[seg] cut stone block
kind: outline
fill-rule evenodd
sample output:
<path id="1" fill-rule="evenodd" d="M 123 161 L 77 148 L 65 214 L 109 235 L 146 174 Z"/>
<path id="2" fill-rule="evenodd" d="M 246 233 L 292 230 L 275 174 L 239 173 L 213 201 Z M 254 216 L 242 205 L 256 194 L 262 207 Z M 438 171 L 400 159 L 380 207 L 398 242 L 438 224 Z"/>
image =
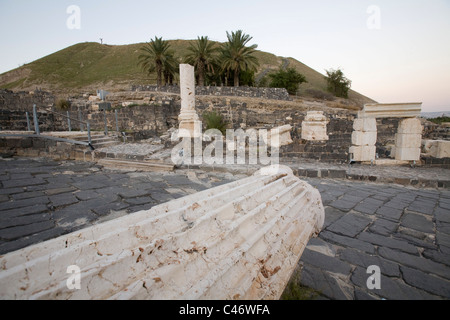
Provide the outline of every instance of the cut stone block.
<path id="1" fill-rule="evenodd" d="M 400 121 L 397 133 L 400 134 L 422 134 L 423 128 L 423 127 L 420 120 L 416 118 L 412 118 L 410 119 L 405 119 L 401 121 Z"/>
<path id="2" fill-rule="evenodd" d="M 450 141 L 440 140 L 423 140 L 422 143 L 422 151 L 427 155 L 436 158 L 446 158 L 450 157 Z"/>
<path id="3" fill-rule="evenodd" d="M 0 299 L 181 299 L 186 300 L 209 299 L 237 299 L 254 300 L 279 298 L 298 263 L 299 259 L 311 237 L 322 229 L 324 222 L 324 210 L 319 191 L 294 176 L 290 167 L 272 166 L 262 169 L 253 176 L 165 203 L 148 210 L 128 215 L 10 253 L 0 257 Z M 71 286 L 78 277 L 70 270 L 78 270 L 80 289 L 75 289 Z"/>
<path id="4" fill-rule="evenodd" d="M 326 116 L 324 115 L 323 111 L 308 111 L 306 116 L 304 120 L 307 121 L 327 122 L 328 121 Z"/>
<path id="5" fill-rule="evenodd" d="M 309 141 L 325 141 L 329 140 L 327 133 L 327 125 L 329 121 L 322 111 L 309 111 L 305 119 L 302 123 L 302 139 Z"/>
<path id="6" fill-rule="evenodd" d="M 395 159 L 398 160 L 412 161 L 416 161 L 420 160 L 421 149 L 419 148 L 400 148 L 396 147 L 395 150 Z"/>
<path id="7" fill-rule="evenodd" d="M 396 148 L 421 148 L 422 136 L 421 134 L 405 134 L 399 133 L 395 135 L 395 138 Z"/>
<path id="8" fill-rule="evenodd" d="M 450 157 L 450 141 L 439 140 L 437 146 L 438 144 L 437 158 L 446 158 Z"/>
<path id="9" fill-rule="evenodd" d="M 354 131 L 352 134 L 352 144 L 356 146 L 373 146 L 376 144 L 377 138 L 377 132 L 370 132 Z"/>
<path id="10" fill-rule="evenodd" d="M 420 117 L 421 111 L 422 103 L 402 103 L 384 104 L 380 104 L 376 103 L 374 104 L 365 104 L 363 110 L 358 113 L 358 118 L 364 118 L 368 117 L 375 118 L 409 118 Z"/>
<path id="11" fill-rule="evenodd" d="M 376 147 L 374 146 L 351 146 L 348 153 L 353 154 L 353 156 L 352 160 L 357 161 L 370 161 L 375 160 L 376 151 Z"/>
<path id="12" fill-rule="evenodd" d="M 272 129 L 268 132 L 266 144 L 270 146 L 278 148 L 293 143 L 291 136 L 292 125 L 286 125 L 285 126 L 277 127 Z"/>
<path id="13" fill-rule="evenodd" d="M 362 118 L 360 119 L 355 119 L 354 122 L 353 127 L 354 131 L 371 132 L 377 132 L 377 122 L 375 118 Z"/>

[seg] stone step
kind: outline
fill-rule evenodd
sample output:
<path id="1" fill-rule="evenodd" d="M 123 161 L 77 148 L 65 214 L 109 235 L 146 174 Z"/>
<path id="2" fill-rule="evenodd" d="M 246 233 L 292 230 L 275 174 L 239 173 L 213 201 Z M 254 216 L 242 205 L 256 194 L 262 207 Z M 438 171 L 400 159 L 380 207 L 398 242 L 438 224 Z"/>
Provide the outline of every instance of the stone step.
<path id="1" fill-rule="evenodd" d="M 225 299 L 279 299 L 310 238 L 321 230 L 324 222 L 324 212 L 319 191 L 295 177 L 289 168 L 268 167 L 262 169 L 253 176 L 165 203 L 148 210 L 135 213 L 62 236 L 0 257 L 0 286 L 9 288 L 8 293 L 0 292 L 0 298 L 31 299 Z M 66 271 L 68 265 L 74 265 L 81 269 L 81 290 L 70 290 L 67 285 L 68 275 Z"/>
<path id="2" fill-rule="evenodd" d="M 167 164 L 159 162 L 141 161 L 132 161 L 112 159 L 100 159 L 97 163 L 107 168 L 120 169 L 127 169 L 143 171 L 174 171 L 174 165 Z"/>

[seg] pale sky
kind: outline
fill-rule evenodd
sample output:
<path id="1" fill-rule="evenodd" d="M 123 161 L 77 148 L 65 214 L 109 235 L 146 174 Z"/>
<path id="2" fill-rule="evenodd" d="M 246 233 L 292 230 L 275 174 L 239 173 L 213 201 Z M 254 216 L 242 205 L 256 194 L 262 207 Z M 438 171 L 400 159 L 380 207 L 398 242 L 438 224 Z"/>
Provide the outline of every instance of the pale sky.
<path id="1" fill-rule="evenodd" d="M 397 102 L 423 102 L 423 111 L 450 111 L 450 0 L 319 0 L 315 1 L 261 0 L 220 1 L 208 0 L 177 1 L 173 0 L 155 1 L 133 0 L 0 0 L 0 26 L 2 42 L 0 49 L 0 74 L 77 43 L 102 39 L 104 43 L 116 45 L 146 42 L 157 36 L 166 39 L 194 39 L 203 35 L 217 41 L 226 41 L 226 31 L 242 30 L 253 37 L 251 44 L 258 44 L 258 49 L 280 56 L 295 58 L 324 75 L 326 69 L 341 68 L 352 83 L 353 89 L 382 103 Z M 80 29 L 69 28 L 67 24 L 73 13 L 66 10 L 73 4 L 80 8 L 79 23 Z"/>

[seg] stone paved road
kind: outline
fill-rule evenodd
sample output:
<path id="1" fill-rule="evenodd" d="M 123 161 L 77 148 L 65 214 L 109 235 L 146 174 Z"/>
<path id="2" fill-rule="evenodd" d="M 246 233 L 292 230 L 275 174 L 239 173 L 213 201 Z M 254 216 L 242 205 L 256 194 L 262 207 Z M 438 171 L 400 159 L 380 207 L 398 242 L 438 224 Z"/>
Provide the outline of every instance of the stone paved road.
<path id="1" fill-rule="evenodd" d="M 311 240 L 299 263 L 299 283 L 320 292 L 321 297 L 331 299 L 450 299 L 450 189 L 422 189 L 390 184 L 361 183 L 342 180 L 308 179 L 321 193 L 326 212 L 325 226 L 319 237 Z M 107 170 L 91 163 L 81 162 L 57 162 L 40 159 L 13 159 L 0 161 L 0 254 L 4 254 L 84 227 L 133 212 L 149 208 L 163 202 L 244 177 L 240 173 L 204 172 L 193 170 L 181 170 L 174 173 L 144 173 Z M 367 286 L 367 268 L 372 265 L 379 266 L 381 273 L 381 289 L 370 290 Z"/>
<path id="2" fill-rule="evenodd" d="M 409 188 L 397 185 L 369 184 L 355 182 L 309 179 L 310 183 L 319 189 L 326 211 L 325 227 L 318 237 L 311 240 L 301 258 L 299 280 L 302 285 L 319 291 L 323 298 L 335 299 L 450 299 L 450 190 L 422 189 Z M 379 266 L 381 273 L 380 289 L 368 290 L 367 281 L 372 274 L 367 272 L 367 268 L 373 265 Z"/>
<path id="3" fill-rule="evenodd" d="M 81 228 L 130 213 L 148 209 L 161 203 L 238 179 L 239 175 L 233 175 L 226 173 L 194 173 L 196 171 L 171 173 L 145 173 L 108 170 L 94 164 L 85 162 L 57 162 L 41 159 L 24 159 L 0 160 L 0 255 L 74 231 Z"/>

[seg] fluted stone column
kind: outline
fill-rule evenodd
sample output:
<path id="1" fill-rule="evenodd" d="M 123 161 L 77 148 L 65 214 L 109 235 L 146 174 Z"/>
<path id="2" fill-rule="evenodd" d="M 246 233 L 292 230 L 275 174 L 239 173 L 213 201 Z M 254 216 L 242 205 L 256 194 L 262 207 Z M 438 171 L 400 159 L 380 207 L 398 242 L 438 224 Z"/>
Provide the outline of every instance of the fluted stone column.
<path id="1" fill-rule="evenodd" d="M 324 225 L 325 212 L 319 191 L 307 183 L 297 178 L 289 167 L 279 166 L 269 166 L 262 169 L 252 176 L 158 205 L 149 210 L 141 211 L 83 229 L 60 237 L 0 256 L 0 299 L 57 299 L 68 300 L 103 299 L 212 300 L 241 299 L 246 300 L 279 299 L 311 237 L 318 234 Z M 79 289 L 73 288 L 72 281 L 78 279 L 72 270 L 78 270 Z"/>

